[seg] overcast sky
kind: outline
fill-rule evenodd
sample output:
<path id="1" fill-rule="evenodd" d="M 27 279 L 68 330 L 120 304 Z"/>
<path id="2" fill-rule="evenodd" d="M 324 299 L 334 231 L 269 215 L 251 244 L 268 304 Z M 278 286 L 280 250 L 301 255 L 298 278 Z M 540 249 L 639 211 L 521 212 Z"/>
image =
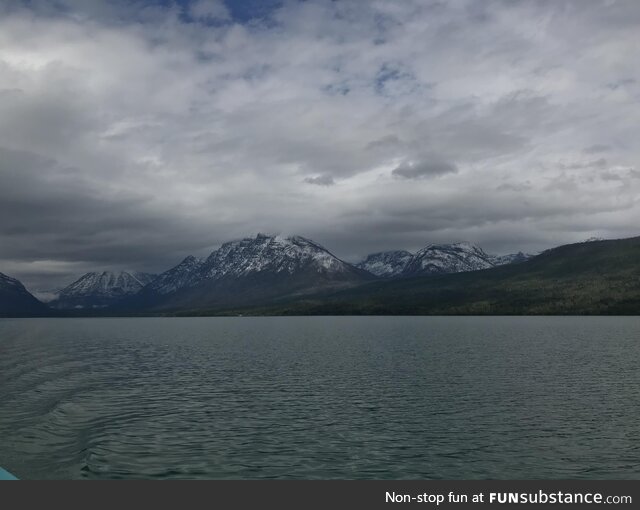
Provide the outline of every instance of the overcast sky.
<path id="1" fill-rule="evenodd" d="M 182 1 L 0 0 L 0 271 L 19 278 L 32 290 L 65 285 L 88 270 L 123 269 L 163 271 L 189 254 L 205 255 L 224 241 L 260 232 L 305 235 L 350 262 L 375 250 L 419 248 L 431 242 L 472 241 L 490 252 L 535 251 L 596 236 L 616 239 L 640 234 L 640 2 L 635 0 L 437 1 Z"/>

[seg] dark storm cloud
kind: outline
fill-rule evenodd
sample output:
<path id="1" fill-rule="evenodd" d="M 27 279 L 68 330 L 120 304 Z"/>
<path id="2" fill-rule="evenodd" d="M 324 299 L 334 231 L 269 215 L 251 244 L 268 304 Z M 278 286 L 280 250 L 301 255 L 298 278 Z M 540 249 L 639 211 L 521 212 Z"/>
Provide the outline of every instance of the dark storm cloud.
<path id="1" fill-rule="evenodd" d="M 262 231 L 309 235 L 346 259 L 389 248 L 416 248 L 433 241 L 471 240 L 494 251 L 535 250 L 570 241 L 635 233 L 640 182 L 637 177 L 640 76 L 636 60 L 640 3 L 629 1 L 431 1 L 373 2 L 313 0 L 239 4 L 213 0 L 184 1 L 11 1 L 0 2 L 0 271 L 24 279 L 30 288 L 52 288 L 92 269 L 163 270 L 190 253 L 203 255 L 225 240 Z"/>
<path id="2" fill-rule="evenodd" d="M 83 173 L 77 169 L 60 168 L 55 161 L 29 152 L 9 150 L 0 146 L 0 175 L 3 185 L 0 189 L 0 242 L 3 260 L 11 264 L 23 260 L 27 266 L 35 264 L 46 280 L 47 273 L 36 261 L 63 261 L 68 264 L 97 269 L 145 267 L 155 271 L 163 270 L 180 260 L 186 254 L 205 250 L 218 240 L 196 224 L 191 224 L 183 217 L 162 209 L 158 210 L 144 190 L 112 193 L 82 179 Z M 54 266 L 51 277 L 57 276 L 59 271 Z M 28 278 L 34 276 L 26 269 L 24 276 Z"/>

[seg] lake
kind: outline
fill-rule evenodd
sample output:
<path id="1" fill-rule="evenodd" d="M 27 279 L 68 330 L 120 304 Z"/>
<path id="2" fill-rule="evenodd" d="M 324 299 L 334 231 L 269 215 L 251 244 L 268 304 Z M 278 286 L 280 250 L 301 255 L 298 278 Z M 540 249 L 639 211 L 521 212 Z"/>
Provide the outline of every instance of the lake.
<path id="1" fill-rule="evenodd" d="M 168 478 L 265 479 L 278 478 L 473 479 L 640 478 L 640 317 L 327 317 L 253 318 L 211 318 L 2 319 L 0 325 L 0 465 L 22 478 Z"/>

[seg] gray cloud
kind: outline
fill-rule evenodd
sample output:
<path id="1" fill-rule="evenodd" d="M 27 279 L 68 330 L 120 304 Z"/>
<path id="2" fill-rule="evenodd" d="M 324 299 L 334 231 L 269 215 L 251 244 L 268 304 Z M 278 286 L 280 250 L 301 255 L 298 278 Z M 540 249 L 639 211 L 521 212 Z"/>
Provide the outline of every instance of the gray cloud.
<path id="1" fill-rule="evenodd" d="M 607 87 L 613 90 L 617 90 L 619 88 L 635 84 L 636 80 L 632 78 L 623 78 L 616 81 L 607 84 Z"/>
<path id="2" fill-rule="evenodd" d="M 223 0 L 196 0 L 189 5 L 188 10 L 190 16 L 195 19 L 209 21 L 222 20 L 227 21 L 231 19 L 231 15 Z"/>
<path id="3" fill-rule="evenodd" d="M 600 168 L 605 168 L 609 162 L 604 158 L 597 158 L 599 159 L 577 162 L 568 164 L 560 163 L 559 167 L 563 169 L 577 169 Z"/>
<path id="4" fill-rule="evenodd" d="M 434 177 L 457 172 L 457 168 L 455 164 L 435 159 L 419 162 L 406 162 L 401 164 L 392 171 L 392 174 L 397 177 L 405 179 L 421 179 Z"/>
<path id="5" fill-rule="evenodd" d="M 586 154 L 595 154 L 605 152 L 612 150 L 612 149 L 609 145 L 601 144 L 595 144 L 584 148 L 583 151 Z"/>
<path id="6" fill-rule="evenodd" d="M 322 186 L 333 186 L 335 183 L 333 177 L 329 175 L 323 175 L 315 177 L 309 177 L 305 178 L 304 182 L 311 184 Z"/>
<path id="7" fill-rule="evenodd" d="M 600 173 L 599 176 L 601 180 L 608 181 L 616 181 L 625 184 L 630 184 L 629 180 L 640 179 L 640 172 L 634 168 L 616 168 L 614 169 L 608 170 Z"/>
<path id="8" fill-rule="evenodd" d="M 429 242 L 468 239 L 495 251 L 535 250 L 592 236 L 615 237 L 637 233 L 640 149 L 636 140 L 640 72 L 635 59 L 640 3 L 634 2 L 435 1 L 371 2 L 314 0 L 284 2 L 244 18 L 220 0 L 202 0 L 188 4 L 167 2 L 10 0 L 0 3 L 0 271 L 22 278 L 31 289 L 46 289 L 66 283 L 90 269 L 164 270 L 188 254 L 204 255 L 223 241 L 259 231 L 303 234 L 318 240 L 346 259 L 389 248 L 415 249 Z"/>

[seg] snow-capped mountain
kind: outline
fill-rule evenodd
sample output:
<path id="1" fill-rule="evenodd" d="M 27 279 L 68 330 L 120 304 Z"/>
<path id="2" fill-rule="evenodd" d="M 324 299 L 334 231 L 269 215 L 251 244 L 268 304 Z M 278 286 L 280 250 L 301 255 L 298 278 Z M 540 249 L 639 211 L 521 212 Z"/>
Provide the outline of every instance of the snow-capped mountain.
<path id="1" fill-rule="evenodd" d="M 247 238 L 237 241 L 227 242 L 209 256 L 204 263 L 202 269 L 203 277 L 209 279 L 218 279 L 228 277 L 241 277 L 256 273 L 266 272 L 291 275 L 303 270 L 310 270 L 321 275 L 333 275 L 353 272 L 353 266 L 342 261 L 318 244 L 300 236 L 284 237 L 259 234 L 254 238 Z"/>
<path id="2" fill-rule="evenodd" d="M 101 308 L 109 305 L 125 296 L 135 295 L 156 276 L 147 273 L 133 272 L 121 272 L 117 273 L 106 271 L 87 273 L 60 291 L 58 298 L 49 304 L 53 307 L 58 309 L 81 308 Z"/>
<path id="3" fill-rule="evenodd" d="M 199 280 L 200 276 L 199 272 L 203 264 L 203 260 L 192 256 L 187 256 L 181 263 L 169 270 L 159 275 L 145 288 L 145 292 L 153 292 L 164 295 L 175 291 L 181 288 L 186 287 L 195 283 Z"/>
<path id="4" fill-rule="evenodd" d="M 367 271 L 379 277 L 386 278 L 392 278 L 398 276 L 403 272 L 407 265 L 413 258 L 413 254 L 405 250 L 380 252 L 368 255 L 364 260 L 356 264 L 356 267 Z"/>
<path id="5" fill-rule="evenodd" d="M 268 299 L 276 299 L 286 296 L 303 294 L 324 289 L 340 288 L 372 279 L 372 275 L 339 259 L 317 243 L 300 236 L 287 237 L 258 234 L 257 236 L 225 243 L 202 261 L 193 257 L 187 257 L 178 265 L 159 276 L 138 295 L 123 304 L 133 306 L 163 309 L 220 305 L 236 306 Z"/>
<path id="6" fill-rule="evenodd" d="M 502 265 L 523 262 L 533 256 L 522 252 L 500 256 L 488 254 L 478 247 L 468 242 L 460 242 L 451 244 L 431 244 L 413 254 L 404 250 L 382 252 L 369 255 L 355 266 L 382 278 L 410 277 L 421 275 L 453 273 L 480 270 Z"/>
<path id="7" fill-rule="evenodd" d="M 0 273 L 0 316 L 9 317 L 40 315 L 46 314 L 47 307 L 30 294 L 19 280 Z"/>
<path id="8" fill-rule="evenodd" d="M 225 243 L 203 260 L 189 255 L 177 265 L 158 276 L 134 272 L 111 273 L 88 273 L 61 291 L 59 298 L 49 304 L 57 309 L 110 307 L 122 311 L 153 311 L 221 309 L 283 302 L 292 298 L 342 289 L 372 280 L 478 270 L 522 260 L 528 256 L 523 254 L 492 256 L 470 243 L 430 245 L 414 254 L 403 250 L 374 253 L 355 266 L 341 260 L 315 241 L 299 236 L 287 237 L 259 234 L 255 236 Z"/>
<path id="9" fill-rule="evenodd" d="M 460 242 L 458 243 L 429 245 L 417 252 L 402 272 L 403 277 L 409 276 L 454 273 L 486 269 L 496 266 L 491 257 L 480 248 L 468 242 Z"/>

